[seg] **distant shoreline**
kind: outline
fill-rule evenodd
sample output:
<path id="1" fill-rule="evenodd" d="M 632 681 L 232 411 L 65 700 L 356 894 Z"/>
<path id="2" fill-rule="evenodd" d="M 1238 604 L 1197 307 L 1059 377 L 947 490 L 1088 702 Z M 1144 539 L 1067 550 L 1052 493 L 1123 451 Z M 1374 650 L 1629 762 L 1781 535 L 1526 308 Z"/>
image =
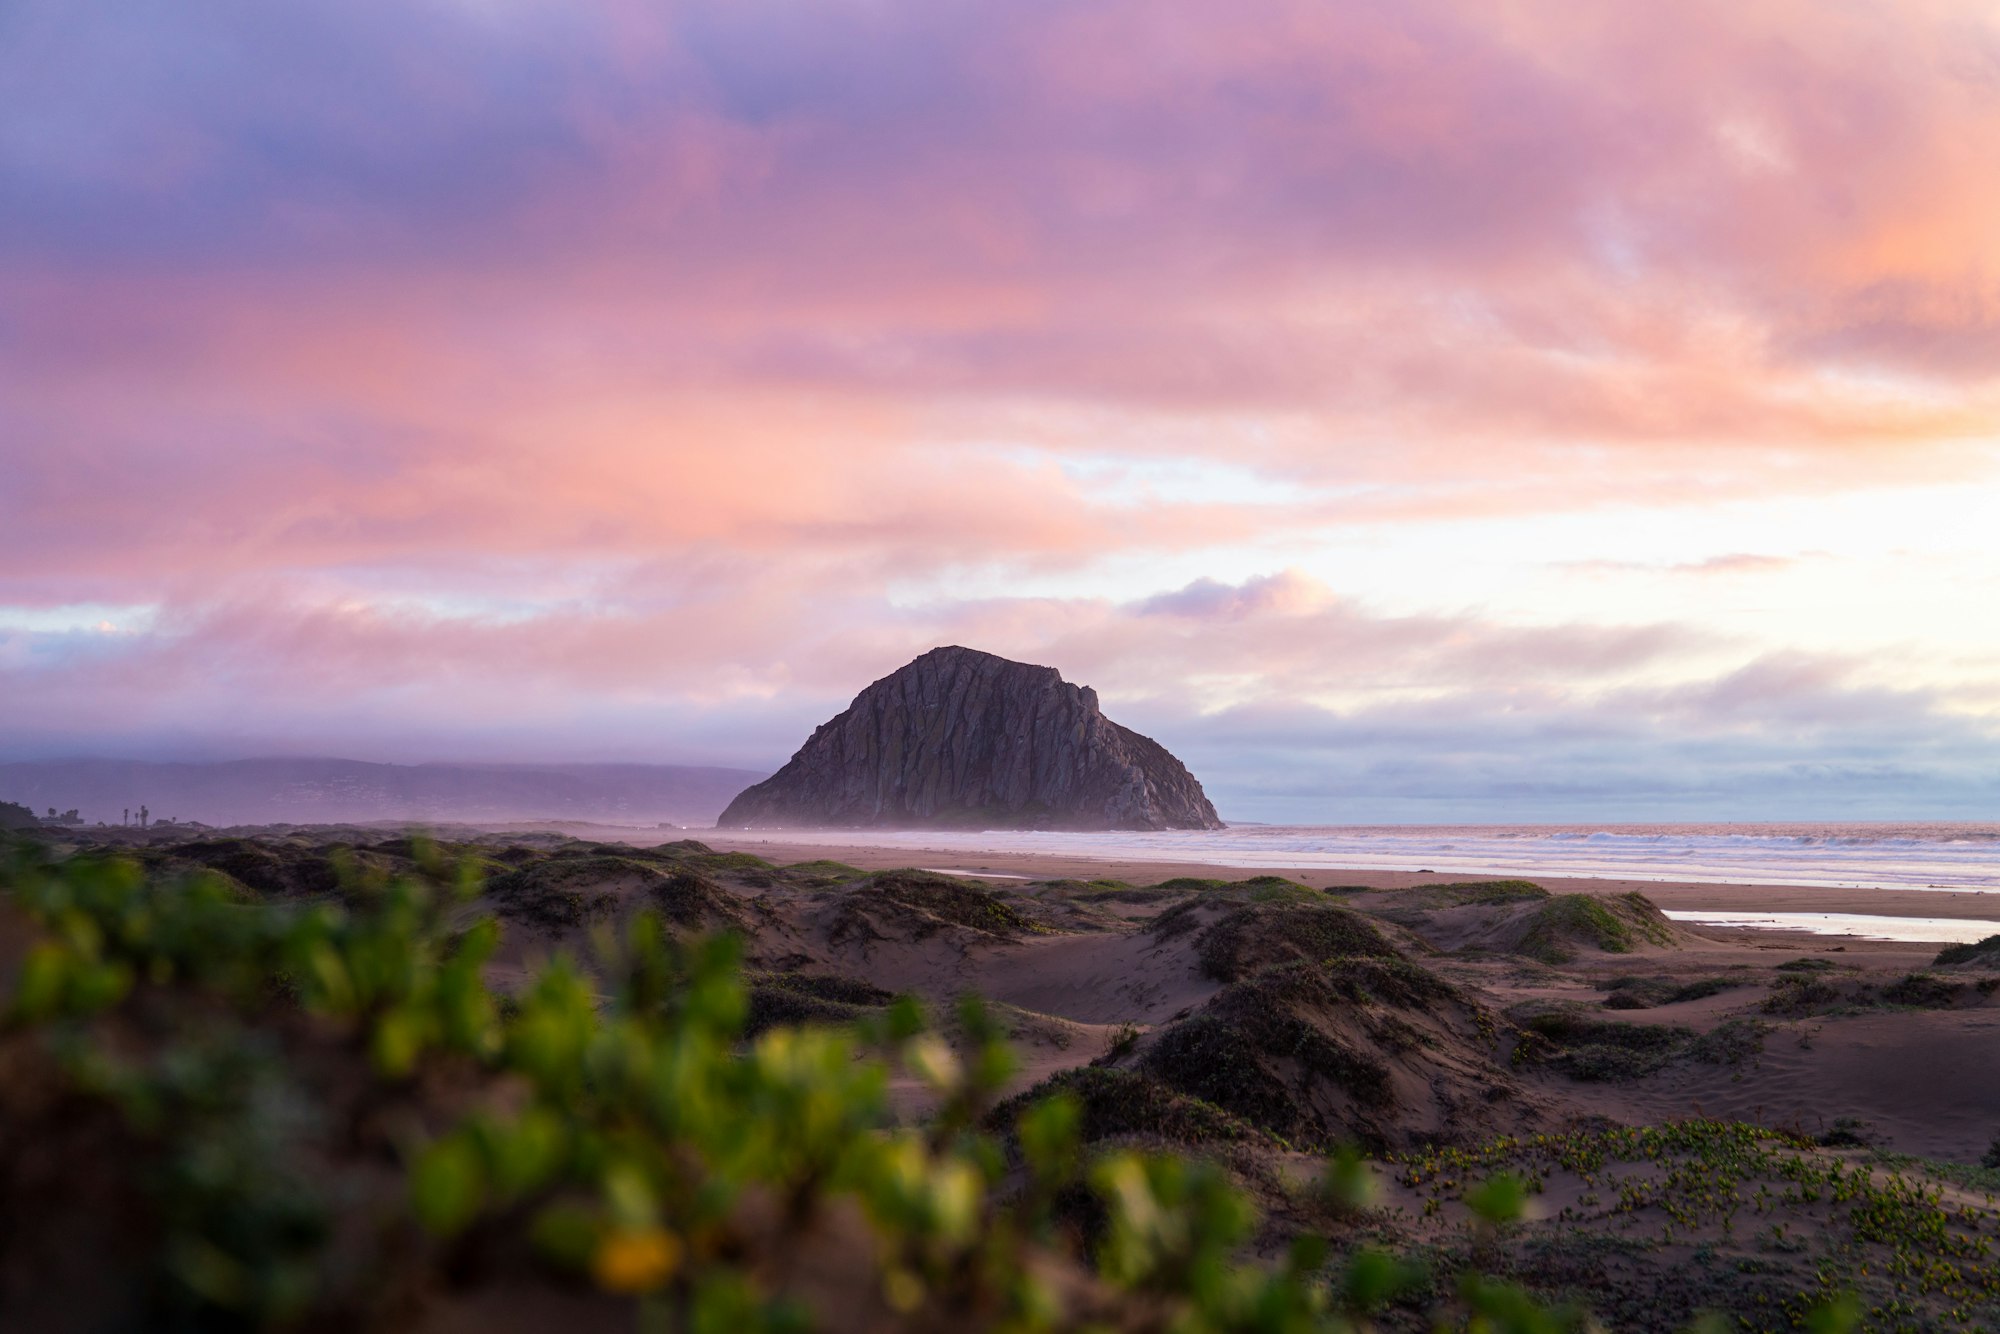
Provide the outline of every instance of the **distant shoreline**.
<path id="1" fill-rule="evenodd" d="M 720 850 L 749 852 L 783 863 L 828 858 L 872 871 L 914 865 L 975 875 L 987 871 L 998 877 L 1116 879 L 1145 885 L 1183 876 L 1238 879 L 1253 873 L 1276 873 L 1317 888 L 1339 885 L 1399 888 L 1466 878 L 1458 873 L 1314 867 L 1230 867 L 1211 862 L 993 851 L 970 854 L 955 848 L 869 845 L 795 837 L 773 838 L 768 833 L 690 830 L 686 834 Z M 1972 920 L 2000 919 L 2000 895 L 1948 890 L 1858 888 L 1553 876 L 1516 872 L 1553 892 L 1607 894 L 1638 891 L 1666 910 L 1683 911 L 1752 909 L 1773 912 L 1825 912 L 1867 916 Z M 621 833 L 619 841 L 651 841 L 652 830 Z M 1759 931 L 1777 938 L 1794 933 Z"/>
<path id="2" fill-rule="evenodd" d="M 209 837 L 244 836 L 260 829 L 348 828 L 389 834 L 424 827 L 449 840 L 457 832 L 538 832 L 646 846 L 692 838 L 719 850 L 749 852 L 782 864 L 825 859 L 873 871 L 914 866 L 972 876 L 988 875 L 998 883 L 1023 879 L 1113 879 L 1147 885 L 1183 876 L 1235 880 L 1258 874 L 1277 874 L 1314 887 L 1352 886 L 1385 889 L 1477 879 L 1523 878 L 1558 893 L 1618 894 L 1637 891 L 1668 912 L 1812 914 L 1967 922 L 2000 922 L 2000 893 L 1976 888 L 1880 887 L 1723 880 L 1549 874 L 1521 866 L 1476 871 L 1447 867 L 1397 869 L 1288 864 L 1267 858 L 1252 866 L 1198 857 L 1170 859 L 1111 848 L 1051 851 L 972 848 L 908 833 L 906 842 L 867 842 L 860 831 L 750 831 L 612 823 L 577 819 L 429 822 L 388 820 L 206 829 Z M 1809 946 L 1833 937 L 1765 928 L 1719 926 L 1702 928 Z M 153 831 L 110 829 L 75 830 L 91 841 L 143 843 Z"/>
<path id="3" fill-rule="evenodd" d="M 1709 824 L 1508 826 L 1268 826 L 1212 831 L 1155 831 L 760 829 L 714 830 L 716 836 L 831 847 L 865 846 L 947 857 L 1022 855 L 1057 863 L 1121 862 L 1230 868 L 1237 872 L 1434 874 L 1459 879 L 1526 878 L 1626 882 L 1641 886 L 1691 884 L 2000 894 L 2000 825 L 1904 823 L 1866 825 L 1851 823 L 1732 825 Z"/>

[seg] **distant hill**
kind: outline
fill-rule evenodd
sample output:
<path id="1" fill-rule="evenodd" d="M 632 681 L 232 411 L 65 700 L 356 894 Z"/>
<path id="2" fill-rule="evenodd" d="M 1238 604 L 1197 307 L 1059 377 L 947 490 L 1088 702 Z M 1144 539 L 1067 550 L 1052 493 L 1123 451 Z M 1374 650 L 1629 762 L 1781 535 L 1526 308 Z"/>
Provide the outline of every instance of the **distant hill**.
<path id="1" fill-rule="evenodd" d="M 120 823 L 123 811 L 148 807 L 154 820 L 167 818 L 211 824 L 318 823 L 387 820 L 484 822 L 545 819 L 709 826 L 737 793 L 766 775 L 756 771 L 714 767 L 628 764 L 378 764 L 351 760 L 274 758 L 202 763 L 164 763 L 100 759 L 0 763 L 0 800 L 21 803 L 35 810 L 77 808 L 86 822 Z"/>

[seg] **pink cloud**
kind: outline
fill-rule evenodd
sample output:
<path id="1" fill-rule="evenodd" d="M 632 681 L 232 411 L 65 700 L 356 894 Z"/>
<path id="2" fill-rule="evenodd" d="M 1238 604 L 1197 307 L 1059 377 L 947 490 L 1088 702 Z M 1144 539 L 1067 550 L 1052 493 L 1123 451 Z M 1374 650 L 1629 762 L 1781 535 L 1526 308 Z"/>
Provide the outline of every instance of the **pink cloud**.
<path id="1" fill-rule="evenodd" d="M 1358 689 L 1507 690 L 1522 700 L 1597 691 L 1701 648 L 1699 631 L 1660 625 L 1515 628 L 1471 618 L 1383 616 L 1295 573 L 1185 586 L 1131 607 L 1074 597 L 895 606 L 889 589 L 966 570 L 1060 574 L 1102 561 L 1261 542 L 1274 552 L 1343 524 L 1791 495 L 1971 476 L 1989 467 L 2000 407 L 1993 272 L 2000 268 L 2000 26 L 1969 2 L 1829 7 L 1788 0 L 1639 7 L 1294 1 L 820 5 L 685 0 L 669 5 L 447 7 L 312 3 L 206 25 L 172 13 L 115 24 L 27 0 L 0 66 L 0 154 L 11 204 L 0 224 L 0 605 L 157 604 L 159 628 L 131 652 L 80 654 L 74 680 L 32 679 L 52 708 L 139 722 L 348 707 L 387 720 L 504 708 L 528 691 L 552 726 L 578 701 L 824 700 L 943 637 L 1061 661 L 1138 694 L 1187 703 L 1215 680 L 1260 701 Z M 1104 458 L 1236 468 L 1289 497 L 1132 502 L 1063 464 Z M 1704 576 L 1770 571 L 1778 557 L 1726 552 L 1687 567 Z"/>
<path id="2" fill-rule="evenodd" d="M 563 598 L 502 615 L 487 606 L 460 611 L 412 602 L 369 601 L 273 578 L 230 600 L 168 606 L 144 632 L 58 652 L 40 666 L 25 657 L 14 673 L 18 688 L 34 696 L 44 717 L 85 731 L 126 728 L 160 717 L 220 720 L 256 708 L 272 719 L 344 706 L 382 720 L 475 730 L 482 719 L 501 713 L 554 737 L 577 700 L 648 710 L 786 696 L 828 705 L 939 642 L 966 642 L 1022 659 L 1048 662 L 1125 699 L 1156 698 L 1198 709 L 1224 679 L 1263 698 L 1414 689 L 1461 690 L 1498 685 L 1541 691 L 1578 690 L 1666 664 L 1710 645 L 1700 633 L 1676 626 L 1511 628 L 1470 617 L 1391 617 L 1369 611 L 1294 571 L 1230 586 L 1207 580 L 1140 603 L 1044 598 L 948 604 L 925 610 L 893 609 L 848 570 L 718 565 L 679 576 L 637 581 L 580 605 Z"/>

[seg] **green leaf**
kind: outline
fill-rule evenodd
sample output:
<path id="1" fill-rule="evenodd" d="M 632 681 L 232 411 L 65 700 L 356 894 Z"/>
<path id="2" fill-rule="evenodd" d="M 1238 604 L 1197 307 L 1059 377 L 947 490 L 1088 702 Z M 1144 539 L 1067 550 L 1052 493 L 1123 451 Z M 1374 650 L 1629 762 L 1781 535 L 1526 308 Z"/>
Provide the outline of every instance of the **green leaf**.
<path id="1" fill-rule="evenodd" d="M 1527 1199 L 1525 1184 L 1517 1177 L 1509 1173 L 1499 1173 L 1465 1195 L 1465 1203 L 1480 1220 L 1494 1227 L 1517 1221 L 1524 1216 Z"/>
<path id="2" fill-rule="evenodd" d="M 1365 1315 L 1375 1312 L 1397 1295 L 1413 1286 L 1419 1276 L 1414 1268 L 1378 1250 L 1364 1248 L 1356 1252 L 1349 1261 L 1341 1283 L 1343 1304 L 1350 1314 Z"/>
<path id="3" fill-rule="evenodd" d="M 574 1205 L 557 1204 L 546 1207 L 537 1214 L 531 1228 L 532 1239 L 538 1250 L 555 1262 L 577 1270 L 587 1268 L 604 1228 L 600 1220 L 588 1211 Z"/>
<path id="4" fill-rule="evenodd" d="M 1850 1295 L 1843 1295 L 1815 1307 L 1805 1317 L 1805 1327 L 1813 1334 L 1848 1334 L 1860 1328 L 1862 1312 L 1860 1303 Z"/>
<path id="5" fill-rule="evenodd" d="M 1059 1182 L 1073 1178 L 1077 1170 L 1082 1107 L 1077 1097 L 1064 1093 L 1038 1100 L 1024 1110 L 1016 1125 L 1024 1156 L 1036 1176 L 1044 1181 Z"/>
<path id="6" fill-rule="evenodd" d="M 12 1007 L 15 1014 L 22 1021 L 31 1022 L 46 1018 L 58 1011 L 73 958 L 63 946 L 45 941 L 36 945 L 22 963 Z"/>
<path id="7" fill-rule="evenodd" d="M 412 1007 L 404 1006 L 383 1014 L 375 1025 L 371 1046 L 371 1051 L 377 1070 L 393 1078 L 406 1077 L 412 1072 L 425 1047 L 429 1028 L 424 1015 Z"/>
<path id="8" fill-rule="evenodd" d="M 421 1155 L 411 1177 L 412 1203 L 420 1223 L 436 1235 L 451 1236 L 462 1230 L 481 1209 L 485 1191 L 484 1175 L 478 1151 L 463 1137 L 452 1137 L 432 1143 Z"/>
<path id="9" fill-rule="evenodd" d="M 1329 1157 L 1321 1182 L 1322 1198 L 1337 1213 L 1348 1213 L 1368 1207 L 1376 1196 L 1376 1183 L 1366 1161 L 1358 1149 L 1352 1144 L 1341 1144 Z"/>

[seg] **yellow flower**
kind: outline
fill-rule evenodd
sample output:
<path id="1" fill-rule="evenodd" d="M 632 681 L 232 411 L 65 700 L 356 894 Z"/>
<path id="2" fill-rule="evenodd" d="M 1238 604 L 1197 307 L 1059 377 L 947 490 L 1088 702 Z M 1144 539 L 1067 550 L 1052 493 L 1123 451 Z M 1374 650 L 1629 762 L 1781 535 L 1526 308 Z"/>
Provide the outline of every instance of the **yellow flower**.
<path id="1" fill-rule="evenodd" d="M 593 1274 L 600 1286 L 609 1291 L 632 1294 L 654 1290 L 666 1282 L 678 1267 L 682 1257 L 682 1244 L 673 1234 L 657 1227 L 637 1229 L 621 1229 L 608 1232 L 599 1244 L 592 1262 Z"/>
<path id="2" fill-rule="evenodd" d="M 885 1274 L 883 1280 L 884 1297 L 890 1307 L 901 1314 L 908 1314 L 916 1310 L 924 1301 L 925 1291 L 922 1281 L 907 1269 L 895 1268 Z"/>

